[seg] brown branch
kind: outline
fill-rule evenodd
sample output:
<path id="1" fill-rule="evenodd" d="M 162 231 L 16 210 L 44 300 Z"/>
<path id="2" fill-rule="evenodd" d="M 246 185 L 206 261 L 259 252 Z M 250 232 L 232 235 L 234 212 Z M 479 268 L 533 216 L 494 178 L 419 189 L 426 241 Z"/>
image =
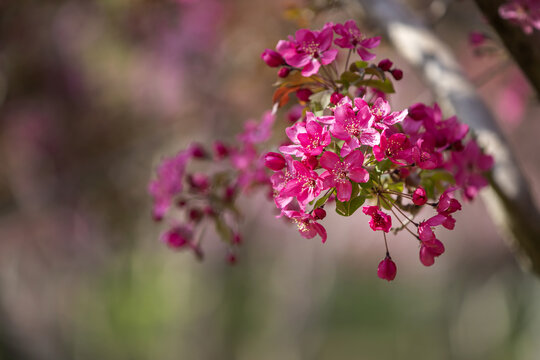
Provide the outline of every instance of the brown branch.
<path id="1" fill-rule="evenodd" d="M 434 92 L 443 109 L 451 109 L 474 130 L 478 137 L 478 141 L 495 159 L 495 164 L 490 181 L 493 187 L 482 192 L 488 211 L 503 232 L 507 234 L 523 265 L 540 275 L 540 214 L 534 203 L 528 183 L 509 145 L 484 102 L 479 98 L 474 87 L 466 78 L 450 49 L 425 26 L 420 19 L 401 3 L 394 0 L 358 0 L 369 12 L 369 17 L 385 30 L 395 49 L 421 73 L 427 84 Z"/>
<path id="2" fill-rule="evenodd" d="M 476 4 L 485 16 L 500 38 L 511 55 L 535 89 L 538 96 L 540 96 L 540 32 L 536 31 L 528 35 L 524 33 L 520 26 L 514 24 L 500 17 L 498 11 L 499 6 L 508 1 L 500 0 L 475 0 Z"/>

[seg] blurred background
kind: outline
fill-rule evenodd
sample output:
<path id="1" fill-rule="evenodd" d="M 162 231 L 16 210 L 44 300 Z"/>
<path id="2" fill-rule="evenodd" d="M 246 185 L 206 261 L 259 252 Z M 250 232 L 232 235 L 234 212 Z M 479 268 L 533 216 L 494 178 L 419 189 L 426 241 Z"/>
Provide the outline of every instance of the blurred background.
<path id="1" fill-rule="evenodd" d="M 407 235 L 389 239 L 398 268 L 398 278 L 390 284 L 377 278 L 376 266 L 384 254 L 382 239 L 369 229 L 366 217 L 360 213 L 351 219 L 330 215 L 326 221 L 329 237 L 327 244 L 301 238 L 296 229 L 274 219 L 273 205 L 261 193 L 241 201 L 246 214 L 243 222 L 244 242 L 237 265 L 226 264 L 224 248 L 212 233 L 205 238 L 206 258 L 201 264 L 191 254 L 172 252 L 157 240 L 162 227 L 151 220 L 147 184 L 161 158 L 175 153 L 195 139 L 206 145 L 217 139 L 232 141 L 246 119 L 257 119 L 270 105 L 276 73 L 262 62 L 259 54 L 302 26 L 321 27 L 325 22 L 370 17 L 354 1 L 152 0 L 39 0 L 0 1 L 0 323 L 0 359 L 245 359 L 540 359 L 540 285 L 534 276 L 522 272 L 479 201 L 467 204 L 457 216 L 457 230 L 438 233 L 448 251 L 429 269 L 419 263 L 417 246 Z M 537 158 L 540 108 L 527 82 L 494 38 L 480 53 L 468 41 L 469 31 L 490 31 L 471 1 L 438 1 L 418 0 L 409 2 L 454 49 L 467 72 L 493 110 L 512 143 L 537 196 L 540 192 L 540 164 Z M 419 101 L 433 102 L 432 94 L 383 40 L 377 59 L 389 57 L 406 73 L 391 103 L 401 109 Z M 373 37 L 379 29 L 364 29 Z"/>

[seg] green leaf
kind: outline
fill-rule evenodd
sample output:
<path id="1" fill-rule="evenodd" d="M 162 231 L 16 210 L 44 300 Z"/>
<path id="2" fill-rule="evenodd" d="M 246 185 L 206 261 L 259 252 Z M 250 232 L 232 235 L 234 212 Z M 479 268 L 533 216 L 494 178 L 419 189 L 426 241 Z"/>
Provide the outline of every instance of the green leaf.
<path id="1" fill-rule="evenodd" d="M 377 67 L 368 67 L 366 68 L 365 69 L 365 73 L 368 74 L 373 75 L 378 77 L 379 79 L 384 80 L 386 79 L 385 73 Z"/>
<path id="2" fill-rule="evenodd" d="M 362 61 L 356 61 L 350 65 L 349 69 L 351 72 L 355 72 L 361 69 L 368 68 L 366 67 L 370 64 L 368 62 Z"/>
<path id="3" fill-rule="evenodd" d="M 223 241 L 230 242 L 232 241 L 232 231 L 230 228 L 221 217 L 217 217 L 216 219 L 215 217 L 215 227 L 216 231 Z"/>
<path id="4" fill-rule="evenodd" d="M 377 89 L 386 93 L 395 93 L 395 91 L 392 82 L 387 77 L 385 81 L 372 79 L 359 81 L 355 84 L 358 86 L 364 86 L 371 87 Z"/>
<path id="5" fill-rule="evenodd" d="M 377 162 L 375 166 L 377 170 L 381 173 L 383 173 L 389 170 L 391 167 L 393 163 L 388 159 L 386 159 L 380 162 Z"/>
<path id="6" fill-rule="evenodd" d="M 387 183 L 386 186 L 389 190 L 391 190 L 402 193 L 404 188 L 404 184 L 403 182 L 400 182 L 396 183 Z"/>
<path id="7" fill-rule="evenodd" d="M 329 197 L 332 195 L 333 191 L 328 191 L 325 195 L 317 200 L 314 205 L 313 209 L 320 207 L 324 204 L 325 204 Z"/>
<path id="8" fill-rule="evenodd" d="M 339 215 L 346 216 L 350 216 L 356 212 L 360 206 L 362 206 L 366 199 L 366 197 L 362 195 L 352 198 L 349 201 L 343 202 L 336 200 L 336 211 Z"/>

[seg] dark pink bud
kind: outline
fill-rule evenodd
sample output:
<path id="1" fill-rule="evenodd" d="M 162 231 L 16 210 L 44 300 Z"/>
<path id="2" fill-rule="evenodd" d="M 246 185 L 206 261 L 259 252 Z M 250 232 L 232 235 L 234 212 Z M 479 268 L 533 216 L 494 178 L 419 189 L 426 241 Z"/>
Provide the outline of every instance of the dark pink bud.
<path id="1" fill-rule="evenodd" d="M 364 94 L 365 96 L 367 92 L 367 88 L 362 86 L 360 87 L 358 87 L 356 93 L 356 97 L 364 97 Z"/>
<path id="2" fill-rule="evenodd" d="M 398 69 L 393 69 L 391 72 L 392 76 L 397 80 L 399 81 L 400 80 L 403 78 L 403 74 L 402 70 Z"/>
<path id="3" fill-rule="evenodd" d="M 187 203 L 186 200 L 181 199 L 177 201 L 177 206 L 180 207 L 184 207 L 186 204 Z"/>
<path id="4" fill-rule="evenodd" d="M 232 240 L 233 244 L 238 245 L 242 244 L 243 240 L 240 234 L 238 233 L 234 233 L 233 238 Z"/>
<path id="5" fill-rule="evenodd" d="M 224 200 L 228 202 L 229 202 L 232 200 L 236 193 L 236 187 L 232 186 L 228 186 L 225 190 L 224 196 Z"/>
<path id="6" fill-rule="evenodd" d="M 427 201 L 426 191 L 421 187 L 419 187 L 414 191 L 413 195 L 412 200 L 414 204 L 419 206 L 424 205 Z"/>
<path id="7" fill-rule="evenodd" d="M 322 208 L 316 208 L 314 211 L 314 215 L 315 219 L 319 220 L 323 220 L 326 216 L 326 211 Z"/>
<path id="8" fill-rule="evenodd" d="M 186 176 L 191 187 L 195 189 L 200 191 L 204 191 L 208 189 L 210 185 L 209 178 L 205 175 L 200 173 L 196 173 L 196 174 Z"/>
<path id="9" fill-rule="evenodd" d="M 331 95 L 330 100 L 330 102 L 335 105 L 337 105 L 339 102 L 344 96 L 343 94 L 336 92 L 335 92 Z"/>
<path id="10" fill-rule="evenodd" d="M 275 171 L 279 171 L 285 167 L 286 163 L 285 159 L 281 154 L 273 152 L 268 152 L 265 156 L 265 166 L 270 169 Z"/>
<path id="11" fill-rule="evenodd" d="M 409 168 L 403 167 L 399 169 L 398 170 L 398 174 L 401 179 L 405 179 L 409 176 L 411 172 Z"/>
<path id="12" fill-rule="evenodd" d="M 486 40 L 486 36 L 484 33 L 476 31 L 474 31 L 469 33 L 469 43 L 473 46 L 478 46 L 482 45 L 485 41 Z"/>
<path id="13" fill-rule="evenodd" d="M 192 156 L 195 158 L 205 158 L 206 156 L 206 152 L 202 146 L 202 145 L 195 143 L 196 144 L 192 144 L 190 148 L 191 150 Z"/>
<path id="14" fill-rule="evenodd" d="M 283 58 L 280 54 L 273 50 L 269 49 L 265 49 L 261 55 L 262 60 L 269 66 L 272 67 L 277 67 L 285 64 L 285 62 Z"/>
<path id="15" fill-rule="evenodd" d="M 237 261 L 237 258 L 235 254 L 231 252 L 227 254 L 227 258 L 226 258 L 229 265 L 235 265 Z"/>
<path id="16" fill-rule="evenodd" d="M 220 141 L 215 141 L 213 145 L 215 157 L 218 159 L 221 159 L 229 155 L 229 149 Z"/>
<path id="17" fill-rule="evenodd" d="M 306 88 L 303 88 L 296 91 L 296 96 L 297 96 L 299 100 L 307 102 L 308 100 L 309 102 L 309 97 L 313 94 L 312 91 Z"/>
<path id="18" fill-rule="evenodd" d="M 283 78 L 287 77 L 290 72 L 290 69 L 286 67 L 282 67 L 278 72 L 278 76 L 282 78 Z"/>
<path id="19" fill-rule="evenodd" d="M 171 229 L 161 235 L 161 240 L 165 243 L 170 247 L 175 249 L 179 249 L 186 246 L 190 243 L 192 235 L 192 231 L 187 227 L 183 226 L 179 226 Z"/>
<path id="20" fill-rule="evenodd" d="M 378 63 L 378 67 L 382 70 L 385 71 L 389 71 L 393 64 L 393 62 L 388 59 L 383 59 Z"/>
<path id="21" fill-rule="evenodd" d="M 396 276 L 397 270 L 396 264 L 392 261 L 391 257 L 387 255 L 384 260 L 380 262 L 378 266 L 377 273 L 378 277 L 385 280 L 390 281 L 394 280 L 395 276 Z"/>
<path id="22" fill-rule="evenodd" d="M 210 216 L 212 217 L 216 215 L 216 211 L 210 206 L 206 206 L 203 211 L 205 215 Z"/>
<path id="23" fill-rule="evenodd" d="M 419 103 L 412 105 L 408 110 L 408 116 L 414 120 L 419 121 L 424 119 L 429 116 L 428 112 L 428 108 L 424 104 L 420 103 Z"/>
<path id="24" fill-rule="evenodd" d="M 190 209 L 189 214 L 189 218 L 192 222 L 197 223 L 203 218 L 203 212 L 198 209 L 192 208 L 194 209 Z"/>

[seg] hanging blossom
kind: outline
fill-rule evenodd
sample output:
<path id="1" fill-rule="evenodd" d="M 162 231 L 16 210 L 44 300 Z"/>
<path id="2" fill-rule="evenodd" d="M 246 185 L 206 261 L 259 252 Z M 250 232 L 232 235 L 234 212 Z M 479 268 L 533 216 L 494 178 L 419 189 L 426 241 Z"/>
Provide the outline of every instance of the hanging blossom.
<path id="1" fill-rule="evenodd" d="M 454 116 L 444 117 L 438 105 L 414 104 L 407 109 L 394 109 L 388 96 L 394 92 L 393 81 L 402 80 L 403 72 L 389 59 L 369 63 L 375 56 L 368 51 L 379 45 L 379 37 L 365 38 L 352 20 L 342 24 L 327 24 L 320 30 L 301 29 L 291 38 L 279 41 L 275 50 L 267 49 L 260 56 L 268 66 L 279 69 L 277 87 L 273 97 L 274 110 L 265 113 L 260 121 L 248 121 L 232 146 L 217 140 L 210 149 L 194 145 L 163 162 L 149 188 L 154 201 L 154 218 L 164 220 L 170 227 L 162 234 L 162 241 L 172 249 L 192 251 L 198 258 L 202 258 L 201 235 L 206 224 L 212 224 L 228 248 L 226 260 L 232 264 L 237 262 L 236 252 L 243 239 L 240 233 L 240 211 L 236 202 L 239 197 L 261 187 L 276 206 L 276 216 L 296 226 L 301 236 L 307 239 L 320 238 L 324 244 L 330 237 L 324 224 L 329 208 L 334 207 L 338 215 L 352 217 L 361 207 L 363 215 L 351 221 L 363 220 L 381 236 L 382 259 L 377 265 L 377 277 L 389 281 L 395 280 L 397 273 L 396 258 L 391 255 L 393 233 L 406 232 L 418 243 L 420 264 L 432 267 L 445 250 L 441 234 L 456 228 L 455 213 L 463 209 L 458 197 L 471 201 L 487 183 L 486 176 L 493 165 L 493 160 L 469 134 L 469 128 Z M 198 164 L 196 172 L 190 170 L 191 162 L 206 163 L 211 170 L 204 172 Z M 336 60 L 339 49 L 348 53 L 345 65 Z M 348 58 L 357 54 L 362 61 Z"/>

